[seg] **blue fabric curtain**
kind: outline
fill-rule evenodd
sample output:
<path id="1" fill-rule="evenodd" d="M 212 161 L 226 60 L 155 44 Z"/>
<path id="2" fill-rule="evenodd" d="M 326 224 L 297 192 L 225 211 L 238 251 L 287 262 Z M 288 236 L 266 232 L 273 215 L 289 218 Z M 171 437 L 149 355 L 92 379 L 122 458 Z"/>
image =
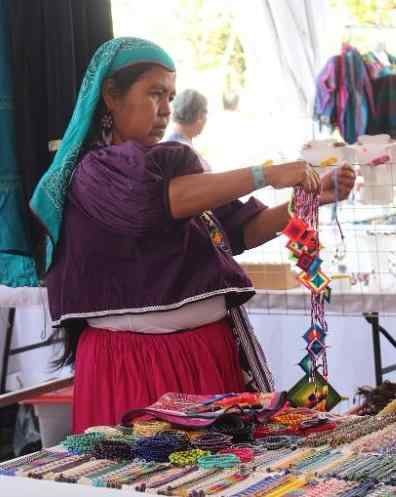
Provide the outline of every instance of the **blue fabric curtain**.
<path id="1" fill-rule="evenodd" d="M 0 214 L 0 284 L 11 286 L 37 286 L 36 268 L 40 277 L 43 273 L 44 231 L 28 210 L 28 202 L 37 183 L 52 161 L 54 152 L 49 149 L 50 142 L 61 140 L 73 110 L 80 84 L 89 60 L 99 45 L 113 37 L 110 0 L 0 0 Z M 11 109 L 11 89 L 15 103 Z"/>
<path id="2" fill-rule="evenodd" d="M 15 141 L 14 107 L 12 92 L 8 17 L 7 4 L 6 0 L 0 0 L 0 139 L 1 143 L 0 148 L 0 284 L 11 286 L 37 286 L 37 278 L 34 263 L 30 256 L 31 250 L 25 222 L 26 218 L 26 212 L 23 207 L 24 203 L 24 195 L 22 185 L 22 179 L 18 171 L 16 156 Z M 17 258 L 11 254 L 18 254 Z"/>

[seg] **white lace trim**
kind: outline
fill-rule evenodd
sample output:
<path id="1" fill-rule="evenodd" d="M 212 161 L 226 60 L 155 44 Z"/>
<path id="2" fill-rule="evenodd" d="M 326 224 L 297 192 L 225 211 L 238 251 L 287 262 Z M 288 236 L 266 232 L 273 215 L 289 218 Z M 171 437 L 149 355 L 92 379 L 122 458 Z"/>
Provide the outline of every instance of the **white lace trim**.
<path id="1" fill-rule="evenodd" d="M 64 321 L 69 319 L 103 317 L 112 315 L 133 314 L 137 314 L 149 312 L 158 312 L 176 309 L 181 307 L 186 304 L 209 298 L 217 295 L 221 295 L 231 293 L 240 293 L 255 292 L 254 287 L 248 287 L 246 288 L 230 288 L 217 290 L 187 298 L 174 304 L 154 306 L 150 306 L 138 308 L 110 309 L 106 310 L 81 313 L 74 313 L 62 314 L 58 320 L 52 322 L 52 326 L 59 326 Z"/>

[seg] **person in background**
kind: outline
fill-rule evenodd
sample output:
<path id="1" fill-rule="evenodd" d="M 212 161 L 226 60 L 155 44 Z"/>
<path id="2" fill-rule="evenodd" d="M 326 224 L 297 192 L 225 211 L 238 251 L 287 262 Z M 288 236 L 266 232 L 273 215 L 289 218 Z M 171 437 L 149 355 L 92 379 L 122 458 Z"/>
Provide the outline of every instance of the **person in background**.
<path id="1" fill-rule="evenodd" d="M 207 100 L 205 96 L 193 89 L 187 89 L 176 95 L 173 104 L 173 120 L 174 124 L 171 133 L 166 137 L 166 141 L 174 141 L 185 144 L 193 148 L 199 157 L 204 171 L 208 172 L 211 169 L 208 163 L 193 147 L 193 139 L 202 133 L 207 121 Z"/>

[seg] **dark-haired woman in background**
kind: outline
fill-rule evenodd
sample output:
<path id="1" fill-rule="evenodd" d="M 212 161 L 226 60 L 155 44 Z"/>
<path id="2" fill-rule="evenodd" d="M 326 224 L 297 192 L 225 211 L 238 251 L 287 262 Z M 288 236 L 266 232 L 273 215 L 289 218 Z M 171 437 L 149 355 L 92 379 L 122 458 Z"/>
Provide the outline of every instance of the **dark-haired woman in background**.
<path id="1" fill-rule="evenodd" d="M 151 42 L 134 38 L 119 38 L 106 43 L 97 51 L 88 68 L 72 118 L 53 163 L 35 191 L 31 206 L 46 228 L 49 236 L 47 283 L 52 325 L 65 328 L 66 347 L 63 361 L 75 363 L 74 431 L 79 432 L 92 425 L 117 423 L 127 409 L 147 406 L 167 391 L 206 394 L 245 390 L 235 334 L 241 323 L 234 322 L 234 333 L 228 315 L 255 294 L 251 283 L 232 256 L 274 237 L 288 222 L 287 205 L 267 208 L 253 198 L 243 204 L 238 198 L 266 185 L 280 188 L 301 185 L 309 192 L 321 189 L 322 203 L 334 200 L 333 177 L 327 176 L 321 181 L 313 170 L 302 161 L 264 169 L 261 165 L 215 174 L 205 174 L 198 158 L 190 147 L 174 142 L 160 143 L 169 120 L 171 103 L 175 94 L 175 66 L 168 54 Z M 249 346 L 244 342 L 242 351 L 259 388 L 271 390 L 272 383 L 262 352 L 252 336 Z M 353 172 L 345 168 L 338 171 L 338 198 L 347 196 L 353 185 Z"/>

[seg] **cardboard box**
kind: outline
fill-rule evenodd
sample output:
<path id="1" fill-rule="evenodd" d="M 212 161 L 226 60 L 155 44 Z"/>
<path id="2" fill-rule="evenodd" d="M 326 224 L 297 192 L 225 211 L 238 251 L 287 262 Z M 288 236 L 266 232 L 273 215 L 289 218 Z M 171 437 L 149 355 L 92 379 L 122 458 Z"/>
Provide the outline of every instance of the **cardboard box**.
<path id="1" fill-rule="evenodd" d="M 252 281 L 253 285 L 256 289 L 279 290 L 285 290 L 295 288 L 299 286 L 299 284 L 296 278 L 296 274 L 291 269 L 291 265 L 287 263 L 243 263 L 242 266 Z"/>

